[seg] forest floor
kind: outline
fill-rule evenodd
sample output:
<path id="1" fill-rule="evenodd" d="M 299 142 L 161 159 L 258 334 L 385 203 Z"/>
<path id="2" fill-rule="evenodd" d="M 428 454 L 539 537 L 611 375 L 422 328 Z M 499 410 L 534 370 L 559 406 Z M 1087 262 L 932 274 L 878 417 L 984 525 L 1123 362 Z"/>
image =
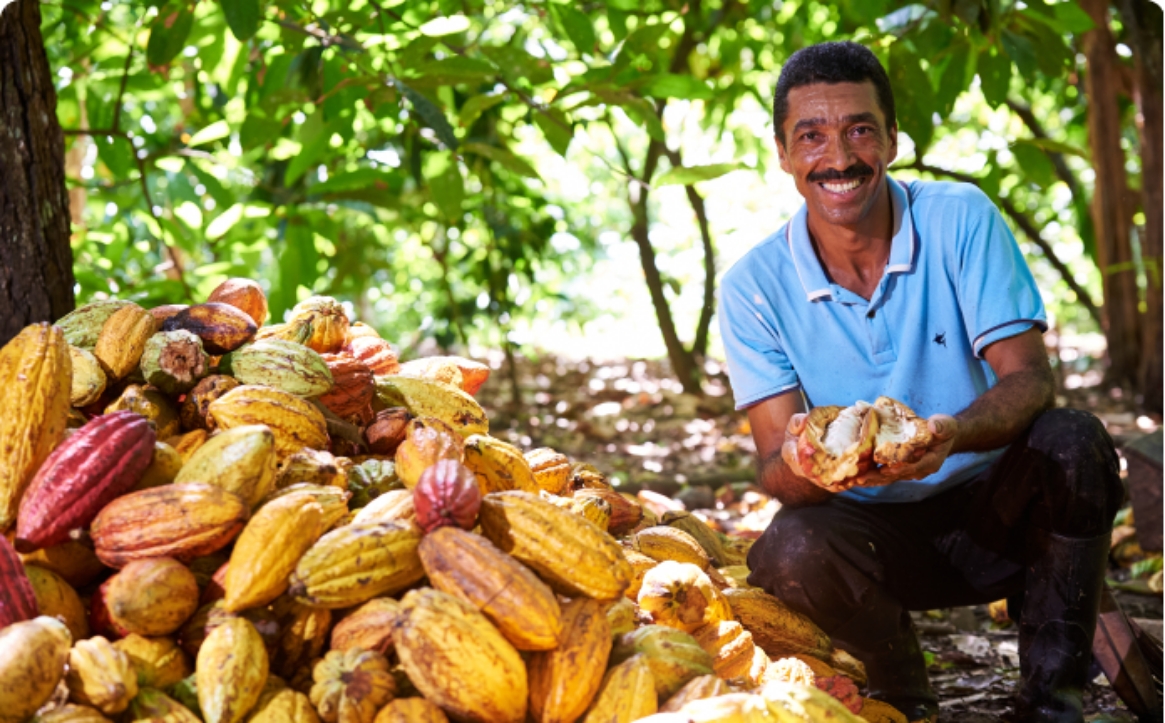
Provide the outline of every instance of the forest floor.
<path id="1" fill-rule="evenodd" d="M 734 411 L 725 368 L 709 361 L 703 396 L 685 395 L 661 362 L 640 360 L 570 361 L 557 358 L 519 359 L 512 369 L 500 353 L 490 359 L 494 374 L 478 395 L 491 420 L 491 433 L 527 449 L 548 445 L 578 461 L 590 462 L 609 476 L 620 491 L 635 493 L 656 509 L 688 508 L 725 532 L 756 537 L 765 528 L 780 505 L 754 485 L 755 449 L 745 414 Z M 1016 626 L 997 611 L 995 621 L 986 605 L 914 613 L 945 720 L 990 723 L 1008 711 L 1019 677 Z M 1161 639 L 1162 594 L 1150 592 L 1147 577 L 1160 567 L 1160 553 L 1148 555 L 1130 538 L 1114 547 L 1109 576 L 1123 610 Z M 1119 447 L 1160 426 L 1162 419 L 1140 415 L 1128 398 L 1097 385 L 1060 391 L 1057 405 L 1089 410 L 1102 420 Z M 1135 721 L 1100 674 L 1084 694 L 1088 721 Z M 1130 537 L 1131 512 L 1126 508 L 1122 513 L 1123 537 Z"/>

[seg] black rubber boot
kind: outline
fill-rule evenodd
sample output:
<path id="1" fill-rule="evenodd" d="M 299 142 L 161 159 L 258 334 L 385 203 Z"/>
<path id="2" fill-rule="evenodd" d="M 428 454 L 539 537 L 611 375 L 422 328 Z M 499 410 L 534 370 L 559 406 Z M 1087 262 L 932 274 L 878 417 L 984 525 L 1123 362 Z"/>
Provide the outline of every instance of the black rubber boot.
<path id="1" fill-rule="evenodd" d="M 1019 643 L 1022 686 L 1016 702 L 1016 712 L 1020 720 L 1036 722 L 1079 723 L 1083 721 L 1082 694 L 1088 679 L 1093 641 L 1111 537 L 1109 533 L 1090 538 L 1071 538 L 1036 529 L 1028 543 L 1029 561 L 1025 581 Z"/>
<path id="2" fill-rule="evenodd" d="M 856 615 L 839 629 L 832 631 L 832 639 L 865 664 L 868 680 L 868 697 L 892 705 L 905 715 L 908 721 L 928 721 L 938 714 L 938 699 L 929 682 L 925 659 L 911 617 L 898 602 L 883 594 L 878 594 Z"/>

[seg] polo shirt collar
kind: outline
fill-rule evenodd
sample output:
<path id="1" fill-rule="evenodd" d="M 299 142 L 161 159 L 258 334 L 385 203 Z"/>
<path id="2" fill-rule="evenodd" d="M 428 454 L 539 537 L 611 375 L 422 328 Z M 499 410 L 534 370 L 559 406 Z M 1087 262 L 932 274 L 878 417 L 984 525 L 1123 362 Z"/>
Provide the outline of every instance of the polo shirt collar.
<path id="1" fill-rule="evenodd" d="M 786 226 L 786 238 L 798 277 L 806 294 L 807 302 L 834 296 L 833 287 L 817 257 L 808 231 L 807 220 L 807 205 L 803 204 L 796 214 Z M 890 194 L 893 218 L 893 230 L 891 251 L 886 268 L 887 273 L 909 272 L 913 267 L 915 240 L 915 231 L 910 206 L 910 197 L 904 185 L 888 177 L 888 186 Z"/>

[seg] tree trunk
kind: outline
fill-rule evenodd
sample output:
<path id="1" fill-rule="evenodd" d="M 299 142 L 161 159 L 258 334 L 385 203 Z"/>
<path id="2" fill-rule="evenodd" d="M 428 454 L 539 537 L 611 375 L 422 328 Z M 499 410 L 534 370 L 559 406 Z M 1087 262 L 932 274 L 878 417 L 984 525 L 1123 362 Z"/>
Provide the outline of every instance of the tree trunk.
<path id="1" fill-rule="evenodd" d="M 1089 143 L 1096 177 L 1091 209 L 1096 235 L 1097 258 L 1103 281 L 1106 334 L 1110 364 L 1108 382 L 1137 388 L 1140 345 L 1137 300 L 1137 281 L 1130 240 L 1130 205 L 1128 201 L 1124 153 L 1120 145 L 1121 120 L 1117 94 L 1121 86 L 1120 68 L 1108 22 L 1108 0 L 1083 0 L 1082 5 L 1091 17 L 1096 27 L 1082 35 L 1087 64 L 1086 89 L 1088 100 Z"/>
<path id="2" fill-rule="evenodd" d="M 1162 324 L 1162 238 L 1165 222 L 1163 191 L 1163 148 L 1162 87 L 1164 80 L 1162 70 L 1162 10 L 1148 0 L 1122 0 L 1119 4 L 1122 18 L 1135 60 L 1134 78 L 1142 161 L 1143 207 L 1145 222 L 1141 251 L 1146 273 L 1146 314 L 1142 317 L 1141 352 L 1139 374 L 1140 388 L 1145 409 L 1161 413 L 1163 401 L 1162 372 L 1164 366 Z"/>
<path id="3" fill-rule="evenodd" d="M 0 284 L 0 346 L 32 322 L 55 320 L 74 308 L 74 299 L 69 207 L 64 171 L 64 140 L 56 115 L 56 99 L 52 75 L 40 32 L 41 16 L 38 0 L 17 0 L 0 12 L 0 170 Z"/>

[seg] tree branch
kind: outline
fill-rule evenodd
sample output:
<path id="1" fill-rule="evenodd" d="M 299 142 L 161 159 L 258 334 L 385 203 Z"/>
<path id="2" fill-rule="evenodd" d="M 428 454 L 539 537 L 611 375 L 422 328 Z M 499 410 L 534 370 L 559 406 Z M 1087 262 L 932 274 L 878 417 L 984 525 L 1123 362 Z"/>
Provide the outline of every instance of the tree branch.
<path id="1" fill-rule="evenodd" d="M 113 117 L 111 123 L 112 130 L 120 130 L 119 124 L 122 107 L 122 102 L 126 87 L 131 63 L 135 47 L 131 44 L 127 53 L 119 88 L 114 107 Z"/>
<path id="2" fill-rule="evenodd" d="M 995 199 L 999 206 L 1024 234 L 1039 247 L 1047 260 L 1056 270 L 1099 326 L 1103 328 L 1102 315 L 1100 310 L 1093 301 L 1090 294 L 1075 280 L 1070 270 L 1056 255 L 1050 244 L 1042 238 L 1034 222 L 1027 216 L 1018 210 L 1008 198 L 1001 196 Z M 928 173 L 935 176 L 945 177 L 979 186 L 980 180 L 971 175 L 926 164 L 918 158 L 911 163 L 900 166 Z"/>
<path id="3" fill-rule="evenodd" d="M 193 301 L 194 297 L 192 291 L 185 278 L 180 260 L 174 247 L 165 241 L 165 230 L 160 221 L 162 217 L 154 211 L 155 207 L 149 190 L 144 159 L 139 156 L 133 146 L 132 139 L 128 133 L 114 129 L 62 129 L 63 134 L 76 136 L 81 135 L 92 137 L 110 136 L 124 139 L 130 144 L 131 154 L 139 171 L 139 178 L 144 200 L 146 204 L 148 213 L 158 222 L 161 233 L 159 239 L 177 274 L 177 279 L 180 283 L 188 300 Z"/>
<path id="4" fill-rule="evenodd" d="M 685 191 L 690 205 L 697 218 L 703 247 L 705 280 L 704 287 L 704 300 L 691 350 L 697 358 L 702 359 L 706 354 L 710 324 L 715 305 L 715 252 L 710 230 L 704 199 L 692 184 L 685 185 Z M 682 157 L 678 151 L 666 150 L 667 155 L 673 167 L 682 167 Z"/>
<path id="5" fill-rule="evenodd" d="M 1074 199 L 1080 203 L 1086 203 L 1087 201 L 1079 182 L 1075 175 L 1068 166 L 1063 155 L 1058 152 L 1046 149 L 1041 149 L 1049 157 L 1058 178 L 1066 184 L 1070 190 Z M 1010 98 L 1006 102 L 1008 108 L 1018 116 L 1036 139 L 1047 140 L 1049 136 L 1030 108 Z"/>

